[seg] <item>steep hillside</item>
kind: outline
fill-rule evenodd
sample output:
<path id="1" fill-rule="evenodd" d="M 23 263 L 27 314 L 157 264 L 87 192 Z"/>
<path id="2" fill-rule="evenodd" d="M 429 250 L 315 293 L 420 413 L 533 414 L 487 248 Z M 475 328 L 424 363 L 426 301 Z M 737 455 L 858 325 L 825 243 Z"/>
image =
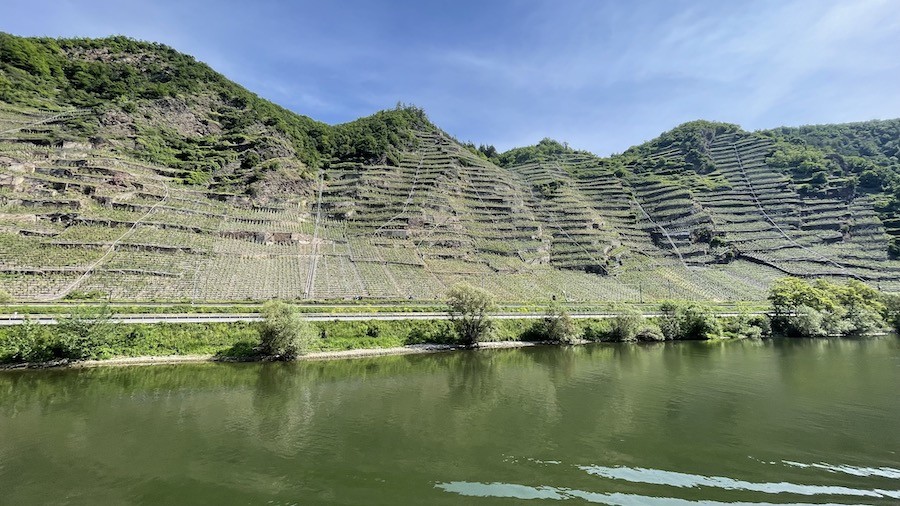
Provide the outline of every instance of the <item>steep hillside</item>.
<path id="1" fill-rule="evenodd" d="M 786 273 L 803 276 L 851 276 L 872 281 L 891 281 L 898 276 L 897 263 L 888 260 L 889 244 L 877 212 L 881 192 L 860 189 L 853 175 L 840 170 L 835 155 L 824 153 L 812 146 L 798 148 L 788 143 L 776 132 L 747 133 L 732 125 L 696 122 L 683 125 L 650 144 L 632 149 L 619 159 L 640 201 L 649 202 L 648 214 L 674 237 L 710 245 L 720 259 L 742 258 L 774 267 Z M 822 168 L 833 168 L 828 174 L 808 167 L 807 158 L 822 161 Z M 803 149 L 803 157 L 792 156 L 797 149 Z M 678 247 L 678 240 L 672 240 L 672 247 Z M 654 202 L 662 203 L 661 209 L 654 206 Z"/>
<path id="2" fill-rule="evenodd" d="M 787 173 L 799 186 L 799 192 L 813 195 L 841 191 L 856 195 L 868 195 L 874 200 L 875 208 L 891 237 L 890 254 L 895 257 L 900 256 L 900 119 L 882 121 L 874 121 L 837 125 L 823 125 L 776 129 L 765 133 L 777 141 L 776 149 L 769 159 L 769 164 Z"/>
<path id="3" fill-rule="evenodd" d="M 762 299 L 771 280 L 788 273 L 804 276 L 859 277 L 889 289 L 900 288 L 900 263 L 888 259 L 889 243 L 883 223 L 891 223 L 896 152 L 890 139 L 853 144 L 856 133 L 814 134 L 804 129 L 749 133 L 732 124 L 689 122 L 619 156 L 603 159 L 550 140 L 501 154 L 488 147 L 464 146 L 429 122 L 422 110 L 403 106 L 343 125 L 331 126 L 291 113 L 259 98 L 187 56 L 166 47 L 118 37 L 99 40 L 26 39 L 0 34 L 0 287 L 22 301 L 102 296 L 128 300 L 359 299 L 439 299 L 453 283 L 463 280 L 486 287 L 504 301 L 646 301 L 670 298 L 729 301 Z M 810 166 L 821 161 L 825 178 Z M 877 189 L 870 174 L 880 177 Z"/>
<path id="4" fill-rule="evenodd" d="M 159 44 L 139 42 L 121 36 L 104 39 L 26 39 L 0 33 L 0 101 L 14 105 L 61 112 L 78 111 L 59 122 L 62 128 L 34 138 L 34 142 L 52 143 L 69 140 L 87 140 L 94 146 L 178 170 L 177 175 L 187 183 L 205 185 L 214 190 L 251 196 L 257 199 L 309 194 L 316 170 L 335 156 L 363 161 L 392 160 L 398 146 L 414 141 L 408 130 L 426 121 L 421 111 L 401 107 L 350 123 L 333 127 L 296 114 L 257 97 L 191 57 Z"/>

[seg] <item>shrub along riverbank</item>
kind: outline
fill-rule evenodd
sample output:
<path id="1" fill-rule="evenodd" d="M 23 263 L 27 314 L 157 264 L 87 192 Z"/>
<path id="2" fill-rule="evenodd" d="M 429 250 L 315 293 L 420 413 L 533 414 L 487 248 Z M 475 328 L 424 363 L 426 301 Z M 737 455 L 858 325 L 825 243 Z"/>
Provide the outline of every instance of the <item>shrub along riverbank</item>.
<path id="1" fill-rule="evenodd" d="M 390 348 L 421 344 L 473 345 L 473 337 L 461 331 L 470 328 L 457 320 L 393 320 L 308 322 L 290 305 L 278 302 L 266 304 L 265 321 L 252 323 L 118 324 L 112 322 L 112 312 L 106 306 L 84 306 L 59 319 L 59 325 L 25 324 L 0 328 L 0 363 L 70 361 L 122 357 L 184 355 L 213 355 L 226 359 L 292 358 L 311 352 Z M 900 297 L 882 294 L 857 281 L 839 284 L 824 281 L 810 282 L 794 278 L 786 278 L 775 283 L 770 294 L 771 316 L 755 314 L 719 318 L 710 307 L 694 303 L 667 302 L 658 307 L 660 317 L 645 318 L 638 313 L 625 311 L 611 319 L 573 319 L 560 307 L 549 308 L 545 318 L 492 320 L 485 316 L 483 331 L 474 341 L 542 341 L 565 344 L 584 342 L 638 342 L 732 338 L 854 336 L 887 329 L 897 330 L 900 319 Z M 466 308 L 458 307 L 456 313 L 464 313 Z M 477 300 L 481 307 L 489 300 Z M 485 295 L 476 293 L 465 297 Z"/>

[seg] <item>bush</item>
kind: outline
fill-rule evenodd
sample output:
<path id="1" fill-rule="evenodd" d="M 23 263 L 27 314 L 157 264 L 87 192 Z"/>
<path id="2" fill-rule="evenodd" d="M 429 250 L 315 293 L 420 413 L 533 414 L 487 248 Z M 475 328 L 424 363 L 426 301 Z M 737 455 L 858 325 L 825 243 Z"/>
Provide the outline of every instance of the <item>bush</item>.
<path id="1" fill-rule="evenodd" d="M 599 320 L 597 321 L 591 321 L 585 322 L 583 329 L 582 338 L 588 341 L 597 342 L 609 340 L 610 328 L 610 322 L 606 320 Z"/>
<path id="2" fill-rule="evenodd" d="M 53 338 L 46 326 L 42 326 L 26 318 L 24 323 L 9 330 L 7 338 L 0 347 L 0 361 L 7 362 L 41 362 L 50 360 L 54 358 L 53 349 L 57 347 Z"/>
<path id="3" fill-rule="evenodd" d="M 900 295 L 892 294 L 882 295 L 882 302 L 885 308 L 883 313 L 883 317 L 895 332 L 900 333 Z"/>
<path id="4" fill-rule="evenodd" d="M 715 248 L 723 247 L 728 245 L 728 242 L 722 237 L 718 236 L 714 236 L 709 240 L 710 247 Z"/>
<path id="5" fill-rule="evenodd" d="M 307 321 L 302 319 L 299 312 L 292 306 L 280 301 L 273 300 L 265 303 L 262 308 L 263 321 L 260 328 L 260 351 L 264 354 L 287 360 L 293 359 L 301 355 L 308 353 L 313 344 L 319 339 L 319 333 L 316 328 Z"/>
<path id="6" fill-rule="evenodd" d="M 883 179 L 881 175 L 877 172 L 873 170 L 866 170 L 862 172 L 859 178 L 859 185 L 865 188 L 877 188 L 881 187 L 883 183 Z"/>
<path id="7" fill-rule="evenodd" d="M 826 185 L 828 181 L 827 173 L 823 171 L 819 171 L 814 173 L 809 182 L 814 186 L 819 187 Z"/>
<path id="8" fill-rule="evenodd" d="M 660 310 L 662 314 L 659 318 L 659 326 L 665 338 L 671 340 L 701 340 L 718 338 L 722 337 L 722 328 L 718 319 L 710 309 L 693 303 L 682 304 L 673 302 L 666 302 L 661 305 Z"/>
<path id="9" fill-rule="evenodd" d="M 723 333 L 726 337 L 737 338 L 760 338 L 771 334 L 771 326 L 767 315 L 752 315 L 742 314 L 742 315 L 725 319 L 723 327 Z"/>
<path id="10" fill-rule="evenodd" d="M 891 318 L 885 299 L 877 291 L 857 280 L 850 280 L 844 285 L 821 280 L 812 283 L 796 278 L 788 277 L 775 281 L 768 297 L 772 305 L 771 325 L 774 331 L 787 336 L 806 337 L 821 337 L 831 335 L 859 335 L 883 328 L 885 324 L 884 316 Z"/>
<path id="11" fill-rule="evenodd" d="M 797 307 L 796 311 L 791 320 L 790 327 L 792 331 L 790 335 L 795 335 L 805 337 L 825 337 L 833 330 L 830 324 L 826 323 L 826 313 L 809 306 L 803 305 Z"/>
<path id="12" fill-rule="evenodd" d="M 552 342 L 568 344 L 574 344 L 579 339 L 581 332 L 568 312 L 564 309 L 558 306 L 553 306 L 549 308 L 545 317 L 535 323 L 527 333 L 529 340 L 544 340 Z"/>
<path id="13" fill-rule="evenodd" d="M 665 337 L 658 325 L 648 324 L 641 327 L 635 334 L 635 339 L 640 342 L 655 342 L 664 341 Z"/>
<path id="14" fill-rule="evenodd" d="M 89 291 L 73 291 L 67 294 L 62 300 L 100 300 L 108 298 L 108 294 L 98 290 L 91 290 Z"/>
<path id="15" fill-rule="evenodd" d="M 495 307 L 493 296 L 488 292 L 465 283 L 460 283 L 452 287 L 448 293 L 448 312 L 455 329 L 460 343 L 469 347 L 473 347 L 486 338 L 492 327 L 492 323 L 488 315 Z"/>
<path id="16" fill-rule="evenodd" d="M 628 310 L 619 314 L 612 319 L 609 332 L 606 339 L 600 339 L 613 342 L 631 342 L 637 340 L 637 335 L 644 323 L 644 318 L 639 312 L 632 310 Z"/>
<path id="17" fill-rule="evenodd" d="M 12 302 L 13 302 L 13 298 L 6 290 L 0 289 L 0 304 L 6 304 Z"/>
<path id="18" fill-rule="evenodd" d="M 767 315 L 753 315 L 748 322 L 748 323 L 751 328 L 755 328 L 759 329 L 760 337 L 767 336 L 771 335 L 772 331 L 771 323 Z"/>
<path id="19" fill-rule="evenodd" d="M 112 313 L 108 305 L 106 303 L 95 306 L 80 306 L 67 315 L 59 318 L 56 330 L 59 337 L 59 347 L 53 354 L 58 358 L 87 359 L 104 357 L 112 354 L 111 343 L 114 327 L 111 321 Z"/>
<path id="20" fill-rule="evenodd" d="M 846 335 L 864 335 L 870 333 L 879 331 L 885 328 L 885 321 L 881 313 L 875 308 L 865 305 L 858 304 L 849 306 L 846 311 L 844 318 L 845 324 L 842 331 Z"/>
<path id="21" fill-rule="evenodd" d="M 441 344 L 451 344 L 455 339 L 452 326 L 447 322 L 443 320 L 420 320 L 411 323 L 409 331 L 404 341 L 405 345 L 416 344 L 436 343 Z"/>

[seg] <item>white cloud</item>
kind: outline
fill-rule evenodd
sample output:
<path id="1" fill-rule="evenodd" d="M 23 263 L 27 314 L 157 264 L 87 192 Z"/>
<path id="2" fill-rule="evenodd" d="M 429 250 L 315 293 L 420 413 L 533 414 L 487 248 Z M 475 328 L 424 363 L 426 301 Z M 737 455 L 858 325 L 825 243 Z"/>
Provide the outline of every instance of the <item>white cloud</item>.
<path id="1" fill-rule="evenodd" d="M 900 115 L 900 95 L 895 92 L 900 75 L 900 60 L 893 54 L 900 45 L 900 8 L 895 0 L 819 0 L 723 2 L 717 0 L 632 3 L 585 1 L 514 3 L 504 17 L 468 27 L 443 19 L 442 11 L 424 5 L 398 16 L 365 4 L 329 4 L 301 7 L 272 3 L 250 8 L 235 3 L 232 8 L 240 18 L 217 10 L 201 21 L 189 14 L 198 4 L 85 2 L 69 0 L 57 4 L 44 16 L 34 17 L 34 0 L 13 0 L 0 29 L 18 33 L 57 35 L 102 35 L 118 33 L 167 43 L 192 54 L 261 95 L 325 121 L 345 121 L 392 105 L 398 100 L 424 106 L 437 122 L 463 139 L 502 145 L 549 136 L 603 153 L 622 150 L 687 120 L 702 118 L 740 123 L 750 128 Z M 434 33 L 414 32 L 420 26 L 434 27 Z"/>

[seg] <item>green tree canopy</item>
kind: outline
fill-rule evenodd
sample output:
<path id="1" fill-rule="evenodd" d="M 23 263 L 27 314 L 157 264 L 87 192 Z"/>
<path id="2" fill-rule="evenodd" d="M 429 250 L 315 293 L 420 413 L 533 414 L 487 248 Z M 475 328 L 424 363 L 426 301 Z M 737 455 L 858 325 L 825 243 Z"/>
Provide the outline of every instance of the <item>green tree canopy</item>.
<path id="1" fill-rule="evenodd" d="M 448 312 L 456 330 L 460 342 L 466 346 L 473 347 L 486 337 L 491 328 L 492 324 L 488 314 L 496 309 L 493 296 L 487 291 L 465 283 L 452 286 L 447 295 Z"/>

